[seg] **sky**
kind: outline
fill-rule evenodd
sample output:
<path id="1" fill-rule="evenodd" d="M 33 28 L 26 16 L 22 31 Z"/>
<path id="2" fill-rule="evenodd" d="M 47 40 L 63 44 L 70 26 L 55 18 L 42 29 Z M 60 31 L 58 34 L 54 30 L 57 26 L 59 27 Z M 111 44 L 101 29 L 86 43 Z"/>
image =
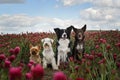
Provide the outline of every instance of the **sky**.
<path id="1" fill-rule="evenodd" d="M 120 4 L 119 6 L 120 0 L 0 0 L 0 33 L 9 33 L 36 32 L 54 32 L 54 28 L 59 28 L 64 29 L 72 25 L 77 28 L 82 28 L 86 23 L 87 27 L 87 30 L 120 30 Z"/>

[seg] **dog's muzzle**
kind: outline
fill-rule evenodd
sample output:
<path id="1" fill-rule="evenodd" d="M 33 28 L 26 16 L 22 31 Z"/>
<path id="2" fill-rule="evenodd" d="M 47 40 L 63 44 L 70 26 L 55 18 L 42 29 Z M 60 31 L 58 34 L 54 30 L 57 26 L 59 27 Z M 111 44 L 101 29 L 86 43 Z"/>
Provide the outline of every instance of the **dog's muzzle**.
<path id="1" fill-rule="evenodd" d="M 37 53 L 34 51 L 32 51 L 32 55 L 36 55 Z"/>
<path id="2" fill-rule="evenodd" d="M 49 46 L 49 44 L 45 43 L 44 46 L 46 48 L 50 47 Z"/>

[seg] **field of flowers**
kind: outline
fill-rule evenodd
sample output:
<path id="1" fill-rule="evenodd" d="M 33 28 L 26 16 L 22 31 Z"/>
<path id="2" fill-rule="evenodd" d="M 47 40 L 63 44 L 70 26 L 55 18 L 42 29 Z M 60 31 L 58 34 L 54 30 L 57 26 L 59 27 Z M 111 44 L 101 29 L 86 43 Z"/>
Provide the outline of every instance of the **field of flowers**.
<path id="1" fill-rule="evenodd" d="M 58 71 L 54 71 L 50 68 L 46 69 L 43 69 L 41 65 L 38 64 L 36 66 L 33 61 L 29 61 L 29 55 L 30 57 L 29 50 L 29 44 L 31 44 L 35 45 L 40 44 L 42 47 L 41 39 L 47 37 L 53 38 L 56 42 L 56 37 L 54 33 L 32 33 L 12 34 L 0 34 L 0 80 L 120 80 L 120 32 L 116 30 L 117 31 L 88 31 L 84 34 L 86 35 L 85 40 L 85 54 L 80 56 L 78 56 L 82 59 L 80 61 L 76 61 L 71 57 L 69 63 L 61 63 L 60 70 Z M 74 40 L 74 33 L 73 32 L 71 37 L 72 39 L 72 43 Z M 56 50 L 56 46 L 54 41 L 53 46 L 54 51 Z M 43 50 L 41 48 L 40 56 L 42 57 L 41 51 Z"/>

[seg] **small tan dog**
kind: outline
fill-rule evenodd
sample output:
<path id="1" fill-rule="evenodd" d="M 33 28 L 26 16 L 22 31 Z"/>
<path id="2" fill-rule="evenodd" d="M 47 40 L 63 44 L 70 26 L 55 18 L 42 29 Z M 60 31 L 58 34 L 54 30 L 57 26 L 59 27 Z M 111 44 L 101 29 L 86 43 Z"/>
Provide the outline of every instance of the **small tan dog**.
<path id="1" fill-rule="evenodd" d="M 36 64 L 41 64 L 41 59 L 39 53 L 41 48 L 40 45 L 34 46 L 31 44 L 29 45 L 30 49 L 30 56 L 29 60 L 33 60 Z"/>

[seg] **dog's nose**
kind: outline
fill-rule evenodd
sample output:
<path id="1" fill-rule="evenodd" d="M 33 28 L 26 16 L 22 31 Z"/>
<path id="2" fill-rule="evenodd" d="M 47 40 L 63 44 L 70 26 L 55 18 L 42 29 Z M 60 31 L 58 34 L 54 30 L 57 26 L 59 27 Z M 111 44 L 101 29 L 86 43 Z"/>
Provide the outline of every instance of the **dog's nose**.
<path id="1" fill-rule="evenodd" d="M 83 36 L 79 35 L 78 34 L 79 38 Z"/>
<path id="2" fill-rule="evenodd" d="M 46 42 L 45 45 L 45 46 L 49 46 Z"/>
<path id="3" fill-rule="evenodd" d="M 67 35 L 65 34 L 62 36 L 67 37 Z"/>
<path id="4" fill-rule="evenodd" d="M 36 55 L 36 52 L 34 51 L 32 51 L 32 55 Z"/>

